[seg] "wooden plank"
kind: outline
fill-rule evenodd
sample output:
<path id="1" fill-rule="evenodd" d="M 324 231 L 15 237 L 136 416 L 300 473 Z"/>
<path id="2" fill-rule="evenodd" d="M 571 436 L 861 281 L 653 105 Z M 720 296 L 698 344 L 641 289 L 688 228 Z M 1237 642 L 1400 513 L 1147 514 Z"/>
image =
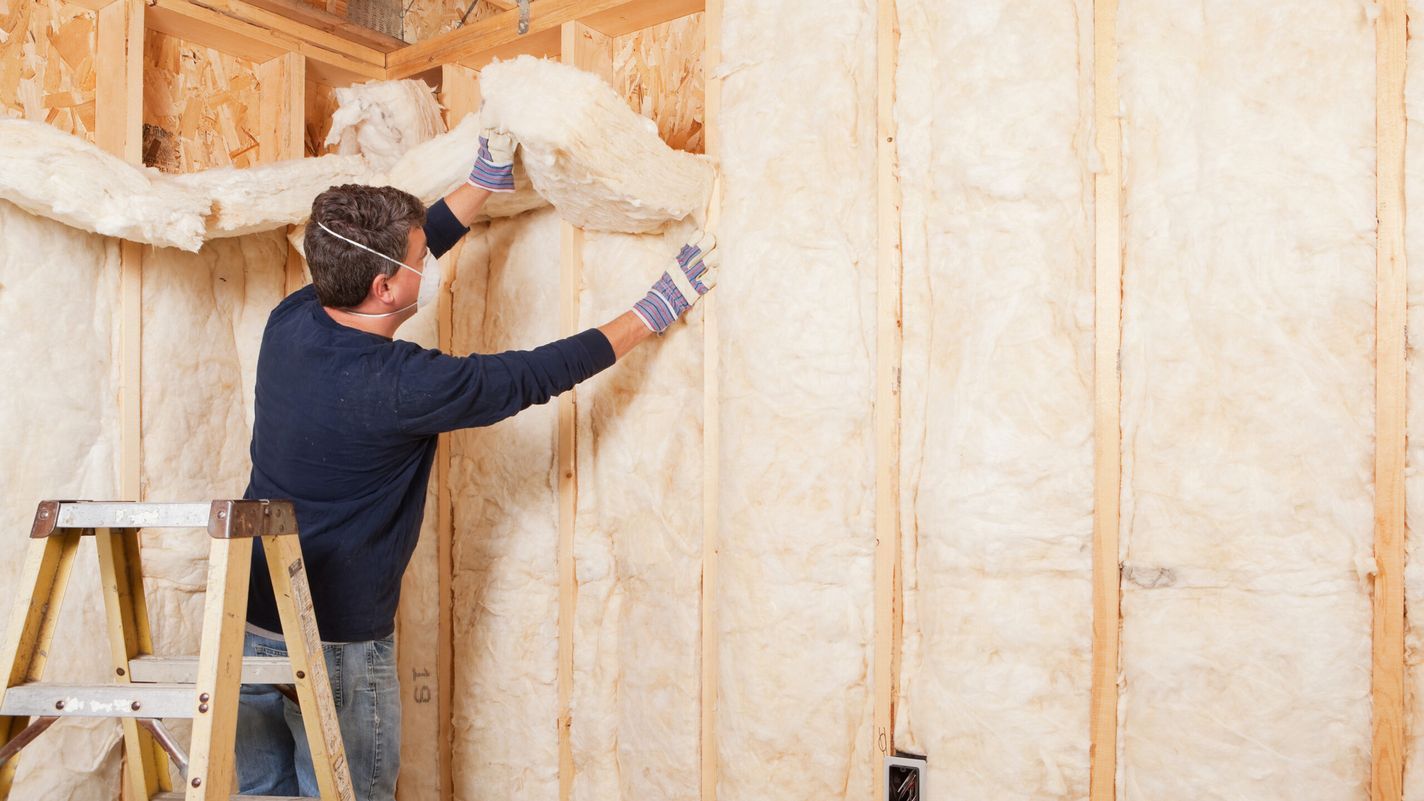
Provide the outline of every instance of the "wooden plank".
<path id="1" fill-rule="evenodd" d="M 352 42 L 334 33 L 327 32 L 238 0 L 145 0 L 147 10 L 144 24 L 150 29 L 246 59 L 263 62 L 290 52 L 309 58 L 308 68 L 315 79 L 338 85 L 354 81 L 385 78 L 386 54 L 376 49 Z"/>
<path id="2" fill-rule="evenodd" d="M 719 685 L 719 576 L 720 521 L 719 512 L 720 472 L 720 358 L 717 308 L 717 294 L 714 290 L 701 300 L 703 349 L 703 416 L 702 509 L 703 515 L 700 635 L 700 801 L 716 801 L 719 767 L 717 732 Z M 708 0 L 704 17 L 704 121 L 703 142 L 705 155 L 720 168 L 721 147 L 720 112 L 722 79 L 718 72 L 721 56 L 724 9 L 723 0 Z M 719 178 L 714 183 L 705 222 L 706 229 L 715 234 L 721 219 L 721 187 Z"/>
<path id="3" fill-rule="evenodd" d="M 0 659 L 0 666 L 5 682 L 0 687 L 0 708 L 11 686 L 42 679 L 62 600 L 80 540 L 80 532 L 72 531 L 30 541 L 25 560 L 16 584 L 18 594 L 12 608 Z M 8 742 L 23 730 L 29 722 L 26 718 L 0 717 L 0 742 Z M 0 799 L 7 798 L 13 782 L 19 759 L 13 758 L 0 765 Z"/>
<path id="4" fill-rule="evenodd" d="M 298 537 L 294 534 L 263 537 L 263 546 L 293 676 L 312 762 L 321 798 L 339 801 L 356 801 L 340 730 L 333 696 Z M 237 636 L 240 654 L 245 607 L 244 603 L 235 607 L 238 619 Z M 242 566 L 244 595 L 247 569 L 245 560 Z M 246 539 L 247 553 L 251 554 L 251 539 Z M 205 622 L 205 656 L 207 629 L 210 623 Z M 196 724 L 193 742 L 197 742 Z M 189 801 L 197 801 L 190 792 Z"/>
<path id="5" fill-rule="evenodd" d="M 390 53 L 407 45 L 403 40 L 349 21 L 344 10 L 340 12 L 328 11 L 301 0 L 245 0 L 249 5 L 266 10 L 299 22 L 311 28 L 338 36 L 351 42 L 371 48 L 382 53 Z"/>
<path id="6" fill-rule="evenodd" d="M 153 647 L 143 586 L 137 529 L 97 529 L 95 538 L 99 558 L 101 589 L 103 593 L 114 683 L 124 685 L 133 681 L 129 667 L 132 660 L 152 653 Z M 139 799 L 148 798 L 156 791 L 172 789 L 167 759 L 149 734 L 130 717 L 121 722 L 125 746 L 124 797 Z"/>
<path id="7" fill-rule="evenodd" d="M 210 787 L 215 794 L 226 795 L 236 784 L 233 743 L 235 738 L 250 560 L 252 553 L 252 538 L 213 539 L 209 559 L 198 680 L 195 691 L 210 700 L 194 710 L 186 801 L 202 801 Z"/>
<path id="8" fill-rule="evenodd" d="M 438 594 L 439 600 L 438 695 L 439 790 L 440 798 L 449 800 L 454 797 L 452 744 L 454 735 L 453 705 L 454 649 L 453 539 L 454 533 L 453 499 L 450 486 L 452 449 L 451 433 L 440 435 L 437 446 L 436 467 L 438 474 L 437 525 Z M 447 127 L 452 127 L 469 114 L 479 112 L 480 98 L 477 76 L 473 71 L 458 65 L 442 67 L 441 100 L 445 109 Z M 439 349 L 449 354 L 453 347 L 453 283 L 458 277 L 457 268 L 465 243 L 463 239 L 446 255 L 445 282 L 441 289 L 437 318 L 437 342 Z"/>
<path id="9" fill-rule="evenodd" d="M 876 487 L 874 718 L 871 776 L 878 780 L 884 757 L 894 756 L 894 708 L 898 684 L 902 604 L 900 596 L 900 433 L 901 423 L 900 382 L 902 343 L 902 278 L 900 200 L 894 107 L 899 32 L 895 0 L 877 0 L 877 338 L 875 419 Z M 877 780 L 868 797 L 878 797 Z"/>
<path id="10" fill-rule="evenodd" d="M 571 738 L 572 712 L 574 627 L 577 595 L 576 567 L 573 553 L 577 498 L 576 390 L 558 396 L 557 456 L 559 509 L 558 563 L 559 583 L 558 701 L 559 709 L 558 729 L 560 801 L 568 801 L 572 795 L 574 768 Z M 563 221 L 561 229 L 560 274 L 560 337 L 571 336 L 579 330 L 579 302 L 584 234 L 582 230 Z M 563 62 L 597 73 L 611 75 L 611 39 L 577 22 L 567 22 L 560 27 L 560 51 Z"/>
<path id="11" fill-rule="evenodd" d="M 97 74 L 95 141 L 100 148 L 133 164 L 142 163 L 142 141 L 144 24 L 143 0 L 115 0 L 98 12 L 97 62 L 105 65 Z M 132 501 L 141 500 L 142 460 L 141 433 L 142 247 L 135 242 L 119 241 L 120 298 L 119 407 L 119 498 Z"/>
<path id="12" fill-rule="evenodd" d="M 606 36 L 621 34 L 703 9 L 703 3 L 690 0 L 532 0 L 530 7 L 530 24 L 527 34 L 518 33 L 519 11 L 515 9 L 502 12 L 425 41 L 417 43 L 391 53 L 386 61 L 390 79 L 404 78 L 423 73 L 451 63 L 478 66 L 489 61 L 494 51 L 505 57 L 521 52 L 535 52 L 522 47 L 537 44 L 541 54 L 547 54 L 549 39 L 534 39 L 538 34 L 560 30 L 564 23 L 593 19 L 601 26 L 589 26 Z M 616 23 L 619 19 L 646 23 L 626 30 Z"/>
<path id="13" fill-rule="evenodd" d="M 1402 797 L 1405 689 L 1404 638 L 1405 489 L 1406 447 L 1406 330 L 1407 283 L 1404 238 L 1405 105 L 1404 94 L 1407 31 L 1405 0 L 1383 0 L 1376 21 L 1377 239 L 1375 538 L 1376 571 L 1374 589 L 1372 689 L 1373 711 L 1373 737 L 1371 779 L 1371 801 L 1398 801 Z"/>
<path id="14" fill-rule="evenodd" d="M 1116 24 L 1117 0 L 1094 0 L 1094 58 L 1095 124 L 1101 169 L 1095 176 L 1095 273 L 1094 440 L 1093 627 L 1090 723 L 1090 801 L 1111 801 L 1115 798 L 1119 636 L 1120 632 L 1120 580 L 1119 543 L 1121 462 L 1121 383 L 1120 368 L 1121 328 L 1121 132 L 1118 106 Z"/>
<path id="15" fill-rule="evenodd" d="M 303 158 L 304 148 L 306 100 L 306 59 L 297 53 L 286 53 L 258 65 L 256 71 L 259 84 L 259 102 L 258 161 L 266 163 Z M 289 294 L 303 287 L 307 282 L 304 262 L 299 252 L 289 243 L 286 268 L 285 292 Z"/>

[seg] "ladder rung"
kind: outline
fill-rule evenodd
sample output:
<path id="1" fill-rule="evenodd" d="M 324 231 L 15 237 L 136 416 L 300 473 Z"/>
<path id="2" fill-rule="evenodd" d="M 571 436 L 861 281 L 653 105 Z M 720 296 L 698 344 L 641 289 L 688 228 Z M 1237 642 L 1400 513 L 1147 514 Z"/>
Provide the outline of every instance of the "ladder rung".
<path id="1" fill-rule="evenodd" d="M 142 683 L 156 683 L 191 684 L 195 682 L 198 672 L 198 656 L 144 656 L 129 661 L 129 677 L 131 681 Z M 288 658 L 283 657 L 266 657 L 244 656 L 242 662 L 242 684 L 292 684 L 294 679 Z"/>
<path id="2" fill-rule="evenodd" d="M 231 801 L 323 801 L 318 798 L 309 798 L 304 795 L 234 795 Z M 185 798 L 183 792 L 158 792 L 152 796 L 152 801 L 181 801 Z"/>
<path id="3" fill-rule="evenodd" d="M 192 718 L 196 712 L 195 688 L 191 685 L 159 684 L 66 684 L 35 682 L 12 687 L 5 691 L 0 716 L 41 716 L 179 718 Z"/>
<path id="4" fill-rule="evenodd" d="M 101 528 L 208 527 L 211 504 L 205 503 L 81 502 L 63 502 L 59 506 L 56 528 Z"/>

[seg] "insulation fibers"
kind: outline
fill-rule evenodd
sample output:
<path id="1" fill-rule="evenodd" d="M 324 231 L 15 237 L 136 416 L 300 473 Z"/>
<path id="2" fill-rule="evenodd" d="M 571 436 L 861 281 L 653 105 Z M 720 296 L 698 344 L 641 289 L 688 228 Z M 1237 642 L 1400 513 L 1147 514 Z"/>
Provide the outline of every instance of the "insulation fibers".
<path id="1" fill-rule="evenodd" d="M 1370 745 L 1370 610 L 1368 584 L 1372 531 L 1374 252 L 1374 36 L 1364 4 L 1350 0 L 1316 0 L 1297 4 L 1135 1 L 1123 4 L 1118 22 L 1125 159 L 1123 330 L 1122 640 L 1118 780 L 1123 801 L 1262 798 L 1358 799 L 1367 795 Z"/>
<path id="2" fill-rule="evenodd" d="M 875 4 L 863 0 L 847 2 L 727 0 L 723 33 L 721 220 L 717 233 L 723 260 L 716 295 L 720 356 L 720 593 L 719 800 L 762 801 L 770 793 L 787 801 L 871 797 L 871 693 L 874 522 L 873 357 L 875 346 Z"/>
<path id="3" fill-rule="evenodd" d="M 578 387 L 578 500 L 574 544 L 577 581 L 571 738 L 574 761 L 573 801 L 649 798 L 664 801 L 692 801 L 700 796 L 700 610 L 702 554 L 702 334 L 696 311 L 691 324 L 678 324 L 663 337 L 631 352 L 620 364 Z M 603 324 L 626 312 L 664 270 L 676 264 L 673 257 L 695 228 L 680 222 L 663 235 L 587 234 L 583 250 L 580 329 Z"/>
<path id="4" fill-rule="evenodd" d="M 1424 611 L 1424 553 L 1420 540 L 1424 527 L 1424 469 L 1424 409 L 1424 367 L 1415 333 L 1408 348 L 1408 445 L 1405 496 L 1407 506 L 1406 563 L 1405 572 L 1406 630 L 1406 737 L 1404 753 L 1404 801 L 1424 801 Z M 1408 272 L 1408 332 L 1424 332 L 1424 212 L 1419 211 L 1424 200 L 1424 93 L 1424 46 L 1412 39 L 1407 52 L 1405 98 L 1407 122 L 1405 186 L 1407 211 L 1405 238 Z M 1424 20 L 1424 0 L 1409 0 L 1408 13 L 1411 20 Z"/>
<path id="5" fill-rule="evenodd" d="M 0 120 L 0 197 L 32 213 L 62 222 L 78 229 L 158 245 L 195 249 L 203 237 L 203 218 L 212 206 L 209 195 L 178 185 L 154 169 L 132 166 L 80 138 L 67 134 L 43 123 L 23 120 Z"/>
<path id="6" fill-rule="evenodd" d="M 558 511 L 555 448 L 557 424 L 555 405 L 537 406 L 492 427 L 459 431 L 452 435 L 451 493 L 454 499 L 453 571 L 455 660 L 453 769 L 456 796 L 471 801 L 517 798 L 553 799 L 558 797 L 557 680 L 558 626 Z M 558 338 L 559 219 L 550 209 L 491 223 L 467 236 L 454 286 L 453 337 L 456 354 L 531 348 Z"/>
<path id="7" fill-rule="evenodd" d="M 414 146 L 447 131 L 432 89 L 422 81 L 414 80 L 373 81 L 335 89 L 334 93 L 339 106 L 332 116 L 331 126 L 324 144 L 337 146 L 336 152 L 344 154 L 360 154 L 374 169 L 388 169 Z"/>
<path id="8" fill-rule="evenodd" d="M 509 131 L 520 142 L 520 160 L 535 189 L 571 223 L 589 230 L 645 233 L 704 209 L 710 195 L 713 171 L 709 161 L 691 154 L 671 149 L 659 137 L 654 123 L 632 111 L 624 100 L 598 76 L 557 62 L 523 56 L 489 65 L 480 72 L 484 124 Z"/>
<path id="9" fill-rule="evenodd" d="M 29 542 L 27 535 L 39 500 L 69 498 L 109 499 L 118 495 L 117 338 L 118 248 L 111 240 L 76 230 L 0 201 L 0 240 L 12 244 L 0 250 L 0 320 L 6 321 L 5 347 L 0 350 L 0 370 L 8 382 L 0 397 L 0 449 L 9 464 L 0 488 L 0 620 L 9 620 Z M 18 773 L 11 798 L 43 801 L 109 801 L 119 778 L 118 726 L 110 721 L 67 719 L 55 725 L 18 756 Z M 97 683 L 109 677 L 108 651 L 87 646 L 107 632 L 99 584 L 96 549 L 91 539 L 81 543 L 46 669 L 47 679 Z"/>
<path id="10" fill-rule="evenodd" d="M 1091 2 L 1008 4 L 900 0 L 901 31 L 896 110 L 903 204 L 902 519 L 904 618 L 895 746 L 928 756 L 929 785 L 956 798 L 1074 799 L 1087 797 L 1091 670 L 1092 410 L 1092 177 L 1085 165 L 1092 116 Z"/>

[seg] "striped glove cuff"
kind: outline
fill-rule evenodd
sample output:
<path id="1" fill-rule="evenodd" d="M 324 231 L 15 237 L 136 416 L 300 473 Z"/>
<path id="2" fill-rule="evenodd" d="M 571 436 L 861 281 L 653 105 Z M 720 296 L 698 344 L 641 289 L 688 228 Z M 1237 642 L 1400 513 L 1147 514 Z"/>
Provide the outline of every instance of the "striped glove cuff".
<path id="1" fill-rule="evenodd" d="M 481 135 L 478 155 L 468 179 L 470 184 L 495 192 L 515 192 L 513 170 L 513 158 L 515 142 L 509 134 L 490 130 Z"/>
<path id="2" fill-rule="evenodd" d="M 709 234 L 702 234 L 691 244 L 685 245 L 677 255 L 675 266 L 664 272 L 645 297 L 634 305 L 632 311 L 653 332 L 662 334 L 709 290 L 715 285 L 715 268 L 719 258 L 715 248 L 715 239 Z"/>

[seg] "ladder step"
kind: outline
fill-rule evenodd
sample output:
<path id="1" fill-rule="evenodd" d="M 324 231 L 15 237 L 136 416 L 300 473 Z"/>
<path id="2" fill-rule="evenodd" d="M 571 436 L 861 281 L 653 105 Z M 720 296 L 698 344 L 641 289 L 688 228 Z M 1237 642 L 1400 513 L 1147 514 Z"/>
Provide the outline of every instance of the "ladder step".
<path id="1" fill-rule="evenodd" d="M 322 801 L 318 798 L 306 797 L 285 797 L 267 796 L 233 795 L 231 801 Z M 161 792 L 151 796 L 151 801 L 183 801 L 186 795 L 182 792 Z"/>
<path id="2" fill-rule="evenodd" d="M 191 684 L 195 682 L 198 672 L 198 656 L 144 656 L 129 661 L 129 679 L 138 683 L 158 683 Z M 242 667 L 242 684 L 293 684 L 294 676 L 288 659 L 284 657 L 266 657 L 244 656 Z"/>
<path id="3" fill-rule="evenodd" d="M 318 798 L 309 798 L 304 795 L 234 795 L 231 801 L 323 801 Z M 150 801 L 180 801 L 184 800 L 183 792 L 155 792 Z"/>
<path id="4" fill-rule="evenodd" d="M 196 712 L 195 688 L 191 685 L 177 684 L 67 684 L 36 682 L 12 687 L 5 691 L 0 708 L 0 716 L 20 716 L 27 717 L 48 716 L 154 718 L 192 718 Z"/>
<path id="5" fill-rule="evenodd" d="M 59 506 L 56 528 L 129 528 L 184 527 L 206 528 L 209 522 L 211 504 L 207 503 L 80 502 L 63 502 Z"/>

